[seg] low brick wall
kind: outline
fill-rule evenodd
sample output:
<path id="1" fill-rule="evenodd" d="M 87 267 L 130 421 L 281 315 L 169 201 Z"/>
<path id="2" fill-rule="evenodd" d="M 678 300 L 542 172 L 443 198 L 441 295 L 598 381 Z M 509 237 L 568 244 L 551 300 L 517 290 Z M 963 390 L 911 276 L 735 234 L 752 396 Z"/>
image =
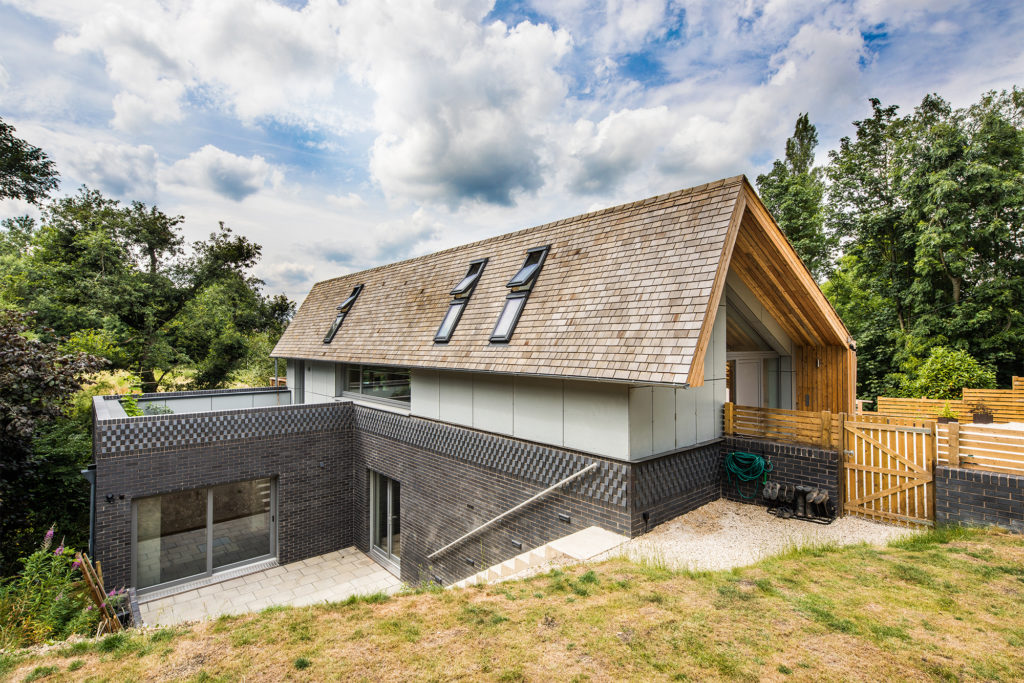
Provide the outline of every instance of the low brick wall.
<path id="1" fill-rule="evenodd" d="M 738 493 L 735 478 L 730 479 L 725 467 L 725 456 L 731 451 L 741 451 L 760 455 L 771 461 L 773 468 L 768 480 L 784 484 L 818 487 L 827 490 L 834 505 L 841 507 L 840 480 L 841 463 L 838 452 L 805 446 L 785 444 L 771 441 L 732 437 L 728 437 L 722 444 L 720 452 L 720 468 L 721 496 L 729 500 L 750 503 L 765 504 L 760 495 L 762 486 L 753 482 L 740 484 L 740 490 L 751 498 L 744 498 Z"/>
<path id="2" fill-rule="evenodd" d="M 940 524 L 995 525 L 1024 534 L 1024 477 L 992 472 L 937 466 L 935 470 L 935 490 L 936 522 Z"/>
<path id="3" fill-rule="evenodd" d="M 369 553 L 368 498 L 370 469 L 401 482 L 401 516 L 402 530 L 401 579 L 414 583 L 438 578 L 445 583 L 456 581 L 527 550 L 593 525 L 628 535 L 628 466 L 624 463 L 543 446 L 422 419 L 355 406 L 354 438 L 354 511 L 356 546 Z M 430 561 L 427 555 L 595 461 L 600 467 L 454 547 Z"/>
<path id="4" fill-rule="evenodd" d="M 632 477 L 630 498 L 632 502 L 630 536 L 639 535 L 659 524 L 720 498 L 720 443 L 716 442 L 631 465 Z"/>
<path id="5" fill-rule="evenodd" d="M 259 478 L 276 478 L 278 490 L 278 557 L 283 564 L 343 548 L 354 542 L 350 500 L 352 482 L 351 405 L 330 403 L 202 413 L 111 419 L 94 422 L 94 459 L 96 464 L 95 555 L 102 562 L 105 584 L 110 588 L 131 584 L 132 499 Z"/>

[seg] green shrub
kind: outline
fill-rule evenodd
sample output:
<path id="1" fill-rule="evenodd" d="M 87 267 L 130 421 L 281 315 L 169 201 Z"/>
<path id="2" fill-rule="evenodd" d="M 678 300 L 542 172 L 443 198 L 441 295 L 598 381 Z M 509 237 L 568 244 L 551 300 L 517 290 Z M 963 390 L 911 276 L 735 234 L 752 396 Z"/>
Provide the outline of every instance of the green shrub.
<path id="1" fill-rule="evenodd" d="M 25 646 L 53 639 L 64 639 L 73 634 L 92 634 L 95 630 L 99 617 L 79 585 L 80 574 L 74 559 L 74 550 L 61 544 L 54 550 L 50 550 L 54 533 L 53 528 L 47 533 L 41 548 L 23 560 L 24 568 L 19 574 L 0 586 L 0 649 Z"/>
<path id="2" fill-rule="evenodd" d="M 996 380 L 994 371 L 983 366 L 965 350 L 936 347 L 931 350 L 930 354 L 919 367 L 914 378 L 910 384 L 910 394 L 915 397 L 942 399 L 959 399 L 964 388 L 973 388 L 990 389 L 996 387 Z"/>

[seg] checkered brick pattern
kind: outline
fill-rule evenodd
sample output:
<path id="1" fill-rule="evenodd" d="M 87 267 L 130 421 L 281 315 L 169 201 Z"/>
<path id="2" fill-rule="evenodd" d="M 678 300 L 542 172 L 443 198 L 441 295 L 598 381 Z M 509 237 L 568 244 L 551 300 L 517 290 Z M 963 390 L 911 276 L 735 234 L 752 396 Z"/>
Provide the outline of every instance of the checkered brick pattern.
<path id="1" fill-rule="evenodd" d="M 717 443 L 703 446 L 634 464 L 632 468 L 631 513 L 631 533 L 636 536 L 657 525 L 714 500 L 719 497 L 719 447 Z"/>
<path id="2" fill-rule="evenodd" d="M 277 406 L 263 408 L 149 416 L 96 422 L 94 436 L 95 455 L 97 459 L 118 455 L 146 453 L 154 451 L 179 449 L 246 439 L 302 433 L 314 430 L 335 428 L 343 418 L 345 410 L 341 404 L 326 403 L 322 404 Z"/>
<path id="3" fill-rule="evenodd" d="M 600 463 L 599 469 L 567 484 L 567 490 L 625 509 L 627 501 L 628 464 L 593 457 L 417 418 L 408 417 L 357 406 L 355 412 L 357 429 L 465 461 L 547 487 L 553 485 L 594 462 Z"/>
<path id="4" fill-rule="evenodd" d="M 996 525 L 1020 533 L 1024 533 L 1024 477 L 1002 473 L 937 466 L 935 470 L 935 492 L 936 522 L 946 524 L 981 525 Z"/>

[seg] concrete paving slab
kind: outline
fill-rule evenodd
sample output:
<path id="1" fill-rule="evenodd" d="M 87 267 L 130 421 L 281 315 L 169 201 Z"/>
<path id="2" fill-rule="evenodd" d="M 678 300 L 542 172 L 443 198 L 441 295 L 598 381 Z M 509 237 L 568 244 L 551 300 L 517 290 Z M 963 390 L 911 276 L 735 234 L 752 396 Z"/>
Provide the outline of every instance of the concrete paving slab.
<path id="1" fill-rule="evenodd" d="M 259 611 L 273 605 L 309 605 L 343 600 L 353 595 L 381 592 L 395 593 L 403 586 L 400 580 L 356 548 L 351 547 L 302 561 L 270 568 L 244 576 L 161 597 L 140 604 L 140 612 L 146 625 L 171 625 L 231 614 Z"/>

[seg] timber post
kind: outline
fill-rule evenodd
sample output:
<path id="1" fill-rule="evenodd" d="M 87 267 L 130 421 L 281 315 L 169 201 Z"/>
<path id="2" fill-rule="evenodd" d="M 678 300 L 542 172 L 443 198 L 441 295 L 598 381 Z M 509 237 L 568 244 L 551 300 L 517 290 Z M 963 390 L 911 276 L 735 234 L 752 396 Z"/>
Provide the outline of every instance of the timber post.
<path id="1" fill-rule="evenodd" d="M 959 440 L 959 422 L 950 422 L 948 425 L 948 465 L 951 467 L 960 467 Z"/>
<path id="2" fill-rule="evenodd" d="M 734 432 L 734 405 L 731 401 L 724 404 L 724 434 L 727 436 L 732 436 Z"/>

